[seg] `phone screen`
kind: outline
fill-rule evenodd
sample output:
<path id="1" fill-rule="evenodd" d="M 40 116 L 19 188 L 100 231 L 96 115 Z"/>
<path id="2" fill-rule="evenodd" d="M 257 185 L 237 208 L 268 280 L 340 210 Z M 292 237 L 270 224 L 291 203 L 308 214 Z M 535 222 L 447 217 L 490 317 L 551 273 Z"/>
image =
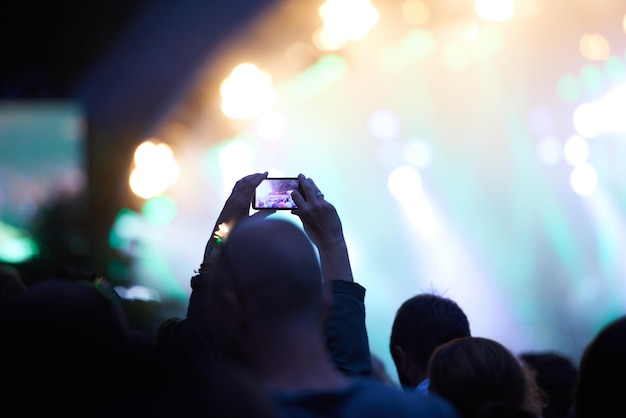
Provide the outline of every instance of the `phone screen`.
<path id="1" fill-rule="evenodd" d="M 253 209 L 291 210 L 297 207 L 290 194 L 299 189 L 299 183 L 298 178 L 290 178 L 284 177 L 282 178 L 267 178 L 262 181 L 255 191 L 252 204 Z"/>

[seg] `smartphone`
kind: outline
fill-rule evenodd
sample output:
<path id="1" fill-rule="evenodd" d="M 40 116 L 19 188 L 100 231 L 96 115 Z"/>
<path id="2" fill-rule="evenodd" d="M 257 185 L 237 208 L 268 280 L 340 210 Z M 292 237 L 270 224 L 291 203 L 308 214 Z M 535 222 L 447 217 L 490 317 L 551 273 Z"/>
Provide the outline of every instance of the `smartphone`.
<path id="1" fill-rule="evenodd" d="M 278 210 L 289 210 L 297 208 L 297 207 L 291 196 L 292 191 L 299 191 L 299 182 L 298 178 L 286 177 L 277 177 L 273 178 L 267 178 L 263 180 L 255 190 L 252 203 L 252 208 L 259 210 L 267 209 Z"/>

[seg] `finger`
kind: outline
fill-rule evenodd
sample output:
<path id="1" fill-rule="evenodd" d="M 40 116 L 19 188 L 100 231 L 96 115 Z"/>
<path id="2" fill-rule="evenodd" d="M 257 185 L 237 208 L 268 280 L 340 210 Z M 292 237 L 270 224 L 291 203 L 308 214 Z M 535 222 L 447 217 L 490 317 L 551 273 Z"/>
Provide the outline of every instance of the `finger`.
<path id="1" fill-rule="evenodd" d="M 268 171 L 263 173 L 256 173 L 248 175 L 239 180 L 235 185 L 233 189 L 233 192 L 237 191 L 237 193 L 250 193 L 268 176 Z"/>
<path id="2" fill-rule="evenodd" d="M 316 186 L 314 181 L 310 178 L 306 178 L 302 173 L 299 177 L 300 182 L 300 186 L 304 194 L 304 200 L 311 201 L 319 191 L 318 187 Z"/>

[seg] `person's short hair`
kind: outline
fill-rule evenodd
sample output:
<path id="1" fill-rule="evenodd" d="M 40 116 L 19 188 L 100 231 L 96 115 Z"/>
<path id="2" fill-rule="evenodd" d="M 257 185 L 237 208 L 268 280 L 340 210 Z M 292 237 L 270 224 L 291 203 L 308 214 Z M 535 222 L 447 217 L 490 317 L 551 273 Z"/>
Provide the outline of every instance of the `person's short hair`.
<path id="1" fill-rule="evenodd" d="M 519 354 L 520 359 L 526 363 L 534 372 L 537 385 L 541 389 L 545 404 L 543 408 L 543 418 L 555 418 L 566 417 L 570 410 L 573 403 L 573 395 L 578 373 L 578 368 L 574 361 L 563 354 L 551 351 L 527 351 Z"/>
<path id="2" fill-rule="evenodd" d="M 455 338 L 470 336 L 470 326 L 466 315 L 457 303 L 453 300 L 434 293 L 421 293 L 410 298 L 403 303 L 397 311 L 392 327 L 390 339 L 390 351 L 397 345 L 403 348 L 415 363 L 425 370 L 431 355 L 438 346 Z"/>
<path id="3" fill-rule="evenodd" d="M 500 343 L 492 339 L 480 337 L 465 337 L 452 340 L 438 347 L 433 354 L 428 365 L 429 391 L 448 399 L 459 411 L 464 418 L 480 416 L 538 416 L 540 409 L 535 403 L 535 394 L 529 392 L 537 389 L 528 380 L 533 378 L 532 373 L 528 373 L 524 365 L 510 350 Z"/>
<path id="4" fill-rule="evenodd" d="M 257 219 L 249 218 L 235 225 L 222 247 L 216 262 L 212 283 L 217 289 L 227 287 L 247 295 L 259 309 L 257 319 L 284 320 L 296 319 L 304 315 L 315 317 L 321 312 L 322 300 L 322 275 L 316 252 L 311 242 L 302 229 L 292 222 L 280 219 Z"/>
<path id="5" fill-rule="evenodd" d="M 608 416 L 614 415 L 623 405 L 623 396 L 626 386 L 624 379 L 626 372 L 626 321 L 626 314 L 606 324 L 586 347 L 579 364 L 579 373 L 574 396 L 574 406 L 576 416 L 582 418 Z"/>

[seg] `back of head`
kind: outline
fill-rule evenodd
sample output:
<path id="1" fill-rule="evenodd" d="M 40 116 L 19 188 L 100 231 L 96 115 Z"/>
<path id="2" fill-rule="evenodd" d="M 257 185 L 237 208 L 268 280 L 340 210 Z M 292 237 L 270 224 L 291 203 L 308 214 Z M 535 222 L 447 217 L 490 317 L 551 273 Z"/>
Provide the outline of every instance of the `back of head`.
<path id="1" fill-rule="evenodd" d="M 102 295 L 95 287 L 61 279 L 49 279 L 32 285 L 6 303 L 2 308 L 3 331 L 0 337 L 4 357 L 3 376 L 11 389 L 11 404 L 5 405 L 8 409 L 13 405 L 36 414 L 28 408 L 40 408 L 52 414 L 59 413 L 69 415 L 69 408 L 78 408 L 98 399 L 107 396 L 116 385 L 104 382 L 116 377 L 121 369 L 120 360 L 125 359 L 128 348 L 124 325 L 119 316 L 117 309 L 106 296 Z M 97 407 L 104 410 L 103 404 Z M 87 414 L 96 412 L 89 410 Z"/>
<path id="2" fill-rule="evenodd" d="M 308 322 L 311 326 L 316 326 L 321 314 L 322 302 L 322 277 L 317 255 L 311 242 L 302 230 L 291 222 L 279 219 L 260 219 L 249 218 L 236 224 L 221 248 L 216 262 L 211 285 L 215 296 L 227 291 L 235 295 L 240 303 L 248 309 L 249 320 L 261 322 L 266 326 L 297 322 L 303 325 Z"/>
<path id="3" fill-rule="evenodd" d="M 464 312 L 456 302 L 448 298 L 430 293 L 423 293 L 412 297 L 404 302 L 398 310 L 393 323 L 390 339 L 390 348 L 392 356 L 398 369 L 398 360 L 394 351 L 394 346 L 400 346 L 416 365 L 421 372 L 421 376 L 403 376 L 402 371 L 398 370 L 400 381 L 403 385 L 415 385 L 424 378 L 430 356 L 438 346 L 455 338 L 466 337 L 470 336 L 470 329 L 469 322 Z"/>
<path id="4" fill-rule="evenodd" d="M 527 404 L 528 398 L 528 377 L 517 357 L 501 344 L 491 339 L 476 337 L 464 337 L 445 343 L 434 352 L 429 364 L 429 390 L 451 401 L 465 418 L 495 416 L 488 411 L 519 411 L 520 417 L 533 412 Z"/>
<path id="5" fill-rule="evenodd" d="M 524 352 L 519 355 L 520 359 L 522 360 L 534 371 L 536 382 L 542 392 L 545 404 L 543 408 L 543 418 L 562 418 L 566 417 L 572 406 L 574 389 L 578 373 L 577 367 L 573 360 L 557 352 Z"/>
<path id="6" fill-rule="evenodd" d="M 587 346 L 580 362 L 578 382 L 575 391 L 575 401 L 576 417 L 581 418 L 605 416 L 610 416 L 623 407 L 623 396 L 626 391 L 626 382 L 623 378 L 626 374 L 626 316 L 622 316 L 605 326 L 595 338 Z"/>

